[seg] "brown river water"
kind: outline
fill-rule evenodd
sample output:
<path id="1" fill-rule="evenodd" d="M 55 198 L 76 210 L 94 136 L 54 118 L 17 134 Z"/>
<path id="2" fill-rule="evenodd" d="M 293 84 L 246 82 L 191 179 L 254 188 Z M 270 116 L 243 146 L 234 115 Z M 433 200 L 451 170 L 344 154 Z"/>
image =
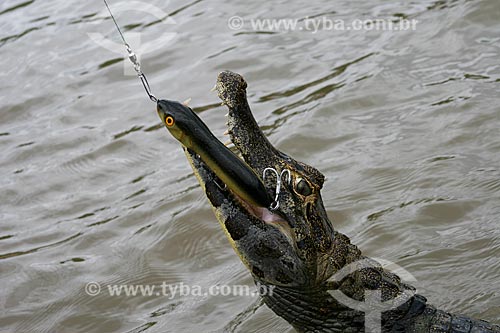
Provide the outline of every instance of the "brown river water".
<path id="1" fill-rule="evenodd" d="M 322 196 L 335 228 L 349 236 L 367 255 L 392 261 L 411 273 L 420 292 L 441 308 L 500 323 L 500 0 L 347 1 L 207 1 L 177 1 L 109 2 L 127 38 L 140 57 L 156 96 L 181 101 L 191 97 L 193 108 L 222 141 L 226 110 L 211 89 L 220 70 L 228 69 L 243 74 L 248 83 L 248 96 L 255 115 L 272 143 L 295 158 L 319 168 L 327 177 Z M 0 4 L 0 174 L 0 332 L 294 332 L 287 323 L 264 306 L 253 306 L 258 296 L 205 293 L 211 286 L 254 286 L 252 278 L 228 243 L 178 144 L 161 125 L 153 103 L 148 100 L 138 79 L 131 72 L 118 34 L 101 1 L 3 0 Z M 199 294 L 110 295 L 109 285 L 163 285 L 203 289 Z M 341 20 L 349 27 L 357 20 L 382 19 L 395 22 L 401 18 L 418 20 L 414 30 L 369 29 L 331 28 L 330 21 Z M 297 28 L 254 28 L 255 19 L 297 19 Z M 317 30 L 306 29 L 306 22 L 321 22 Z"/>

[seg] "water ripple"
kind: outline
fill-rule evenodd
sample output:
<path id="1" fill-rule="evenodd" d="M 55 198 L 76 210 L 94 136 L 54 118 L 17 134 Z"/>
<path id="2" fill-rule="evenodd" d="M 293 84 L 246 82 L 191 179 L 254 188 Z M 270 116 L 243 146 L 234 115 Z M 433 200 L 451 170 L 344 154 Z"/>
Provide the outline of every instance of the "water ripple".
<path id="1" fill-rule="evenodd" d="M 65 243 L 69 242 L 74 239 L 81 236 L 83 233 L 79 232 L 79 233 L 73 235 L 62 240 L 51 243 L 26 250 L 12 252 L 10 253 L 0 254 L 0 260 L 14 257 L 21 256 L 37 252 L 38 251 L 54 247 L 56 247 Z"/>
<path id="2" fill-rule="evenodd" d="M 0 10 L 0 15 L 4 15 L 5 14 L 22 8 L 30 5 L 35 2 L 35 0 L 31 0 L 29 1 L 23 2 L 19 4 L 5 9 L 1 11 Z"/>
<path id="3" fill-rule="evenodd" d="M 144 50 L 142 61 L 155 92 L 170 99 L 195 98 L 209 128 L 223 129 L 225 108 L 210 90 L 219 71 L 227 69 L 242 73 L 249 84 L 248 93 L 255 115 L 267 135 L 283 151 L 322 170 L 327 178 L 322 194 L 335 228 L 347 234 L 365 253 L 398 262 L 418 278 L 419 288 L 431 302 L 448 310 L 497 321 L 500 297 L 496 292 L 500 270 L 500 238 L 498 225 L 500 190 L 500 148 L 497 85 L 500 80 L 498 60 L 498 1 L 428 0 L 409 2 L 364 2 L 316 0 L 308 3 L 270 2 L 225 3 L 194 0 L 184 3 L 162 4 L 161 9 L 176 19 L 174 25 L 139 12 L 115 13 L 124 31 L 141 35 L 141 41 L 153 42 L 167 30 L 181 37 L 154 50 Z M 84 292 L 86 282 L 97 281 L 104 289 L 113 284 L 198 284 L 204 288 L 220 284 L 253 286 L 252 278 L 229 244 L 178 145 L 162 128 L 155 114 L 141 112 L 151 107 L 139 82 L 123 75 L 122 55 L 110 53 L 86 37 L 88 30 L 119 39 L 104 6 L 73 2 L 11 0 L 0 4 L 1 28 L 0 44 L 8 80 L 4 80 L 0 100 L 1 189 L 0 282 L 9 288 L 0 289 L 1 328 L 13 332 L 159 332 L 220 331 L 235 318 L 237 332 L 292 332 L 291 326 L 263 305 L 242 320 L 238 315 L 251 307 L 253 299 L 242 297 L 111 297 L 103 293 L 93 298 Z M 396 22 L 401 19 L 419 19 L 416 31 L 279 31 L 251 32 L 249 19 L 289 17 L 300 20 L 338 18 L 349 22 L 363 18 L 381 18 Z M 244 18 L 247 27 L 238 33 L 227 29 L 227 19 L 236 13 Z"/>

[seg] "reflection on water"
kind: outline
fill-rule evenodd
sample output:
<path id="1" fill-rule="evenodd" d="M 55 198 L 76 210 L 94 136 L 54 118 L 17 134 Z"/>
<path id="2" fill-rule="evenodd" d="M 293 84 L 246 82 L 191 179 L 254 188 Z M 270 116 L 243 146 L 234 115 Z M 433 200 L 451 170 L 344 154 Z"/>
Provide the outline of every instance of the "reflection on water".
<path id="1" fill-rule="evenodd" d="M 140 34 L 142 42 L 150 42 L 167 31 L 177 33 L 176 40 L 147 53 L 143 49 L 142 65 L 157 96 L 177 100 L 193 97 L 192 104 L 215 133 L 224 132 L 224 109 L 211 90 L 218 72 L 226 68 L 244 74 L 249 84 L 248 93 L 255 115 L 271 140 L 280 149 L 322 170 L 328 178 L 322 195 L 335 227 L 350 236 L 366 254 L 395 261 L 417 277 L 420 290 L 435 304 L 449 310 L 500 322 L 500 232 L 498 227 L 500 190 L 500 112 L 497 99 L 500 79 L 498 1 L 430 1 L 389 3 L 379 0 L 365 3 L 314 1 L 306 6 L 284 2 L 238 4 L 197 0 L 190 3 L 150 1 L 176 21 L 168 25 L 141 10 L 116 13 L 125 32 Z M 176 141 L 162 129 L 154 109 L 135 76 L 124 76 L 123 57 L 91 42 L 86 33 L 98 32 L 118 42 L 117 34 L 100 1 L 89 3 L 6 0 L 0 6 L 0 47 L 3 57 L 0 108 L 1 181 L 0 280 L 5 287 L 0 290 L 2 332 L 187 332 L 192 331 L 291 332 L 290 326 L 265 307 L 253 307 L 254 297 L 192 296 L 169 298 L 164 297 L 88 296 L 84 288 L 91 280 L 105 285 L 181 283 L 197 286 L 254 284 L 223 235 Z M 228 29 L 227 20 L 236 14 L 247 20 L 258 18 L 322 18 L 351 20 L 373 18 L 411 18 L 419 21 L 416 31 L 280 31 L 259 34 L 248 25 L 238 32 Z"/>

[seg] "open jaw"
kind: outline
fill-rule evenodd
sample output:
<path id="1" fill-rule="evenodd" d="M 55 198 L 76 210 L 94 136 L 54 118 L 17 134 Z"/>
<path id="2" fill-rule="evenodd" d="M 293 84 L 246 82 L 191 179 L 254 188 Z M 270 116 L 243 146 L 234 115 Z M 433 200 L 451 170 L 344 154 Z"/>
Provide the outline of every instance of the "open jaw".
<path id="1" fill-rule="evenodd" d="M 210 164 L 194 150 L 184 146 L 187 158 L 191 164 L 195 173 L 213 208 L 216 216 L 237 254 L 259 282 L 281 286 L 307 286 L 326 279 L 331 274 L 326 263 L 334 236 L 334 231 L 324 209 L 320 194 L 324 176 L 314 168 L 293 159 L 273 147 L 260 129 L 251 112 L 246 97 L 246 83 L 240 75 L 227 71 L 219 74 L 216 85 L 218 94 L 222 101 L 228 108 L 228 132 L 232 141 L 249 168 L 259 177 L 270 197 L 274 197 L 277 181 L 276 176 L 269 174 L 266 179 L 262 179 L 264 169 L 273 168 L 279 173 L 287 169 L 290 173 L 289 183 L 284 176 L 279 198 L 279 208 L 274 211 L 248 202 L 235 192 L 239 184 L 223 183 Z M 231 172 L 231 165 L 225 164 L 223 172 Z"/>

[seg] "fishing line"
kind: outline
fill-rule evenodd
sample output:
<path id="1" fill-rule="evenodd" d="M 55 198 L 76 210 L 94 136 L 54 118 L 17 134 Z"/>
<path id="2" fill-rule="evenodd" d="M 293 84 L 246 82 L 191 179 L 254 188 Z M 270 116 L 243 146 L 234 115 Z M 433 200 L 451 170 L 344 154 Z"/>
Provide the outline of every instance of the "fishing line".
<path id="1" fill-rule="evenodd" d="M 126 41 L 118 24 L 114 17 L 106 0 L 103 0 L 114 23 L 121 37 L 126 48 L 127 54 L 128 52 L 128 57 L 132 63 L 134 67 L 134 69 L 137 73 L 147 93 L 150 100 L 156 103 L 158 100 L 152 93 L 149 83 L 144 73 L 142 72 L 140 62 L 139 62 L 136 54 L 132 50 L 130 46 Z"/>

